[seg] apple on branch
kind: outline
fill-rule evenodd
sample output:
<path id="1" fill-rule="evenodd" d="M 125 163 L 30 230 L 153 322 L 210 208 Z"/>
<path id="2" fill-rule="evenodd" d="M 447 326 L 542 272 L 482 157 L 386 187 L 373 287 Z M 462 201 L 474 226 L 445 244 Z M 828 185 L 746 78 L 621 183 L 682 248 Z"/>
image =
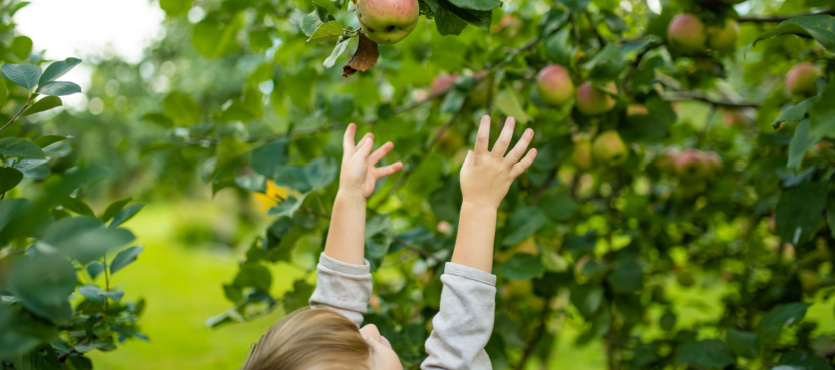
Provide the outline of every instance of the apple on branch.
<path id="1" fill-rule="evenodd" d="M 418 0 L 358 0 L 356 11 L 359 22 L 363 31 L 370 40 L 380 44 L 393 44 L 402 40 L 412 32 L 418 23 L 419 15 L 419 9 Z"/>

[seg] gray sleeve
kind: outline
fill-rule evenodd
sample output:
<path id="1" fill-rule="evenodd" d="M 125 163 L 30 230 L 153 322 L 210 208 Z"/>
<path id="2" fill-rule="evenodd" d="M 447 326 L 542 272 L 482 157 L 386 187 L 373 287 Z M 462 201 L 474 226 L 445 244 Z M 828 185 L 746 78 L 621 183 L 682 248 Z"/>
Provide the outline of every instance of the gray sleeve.
<path id="1" fill-rule="evenodd" d="M 328 308 L 341 314 L 353 322 L 359 327 L 363 320 L 363 314 L 367 312 L 367 306 L 372 293 L 372 278 L 368 261 L 364 261 L 364 265 L 356 265 L 345 263 L 329 257 L 322 253 L 317 268 L 317 285 L 309 301 L 310 307 Z"/>
<path id="2" fill-rule="evenodd" d="M 428 357 L 421 365 L 421 369 L 492 369 L 491 362 L 484 348 L 491 336 L 494 323 L 496 284 L 496 276 L 477 269 L 453 263 L 447 263 L 441 279 L 443 286 L 440 303 L 440 311 L 433 319 L 433 330 L 426 342 L 425 347 Z"/>

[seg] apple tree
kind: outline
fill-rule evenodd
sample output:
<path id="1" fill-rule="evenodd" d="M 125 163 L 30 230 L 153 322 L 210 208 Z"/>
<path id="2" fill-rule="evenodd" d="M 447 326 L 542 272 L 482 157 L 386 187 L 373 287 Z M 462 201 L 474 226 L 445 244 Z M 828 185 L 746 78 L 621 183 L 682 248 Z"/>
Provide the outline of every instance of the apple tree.
<path id="1" fill-rule="evenodd" d="M 406 163 L 403 172 L 380 183 L 369 201 L 365 256 L 378 272 L 367 321 L 377 324 L 409 368 L 420 363 L 431 319 L 438 309 L 441 273 L 453 247 L 460 195 L 457 174 L 482 115 L 514 116 L 521 125 L 534 128 L 539 155 L 531 171 L 513 186 L 500 209 L 494 272 L 499 277 L 495 331 L 487 349 L 496 368 L 531 368 L 556 362 L 568 349 L 559 345 L 567 339 L 575 346 L 597 346 L 608 368 L 741 367 L 830 369 L 835 355 L 832 309 L 835 216 L 830 213 L 835 131 L 835 84 L 831 84 L 835 21 L 831 0 L 623 0 L 418 0 L 393 0 L 406 5 L 389 9 L 391 2 L 367 0 L 215 1 L 166 0 L 159 3 L 170 19 L 169 32 L 147 62 L 164 74 L 163 64 L 172 59 L 190 59 L 165 79 L 170 88 L 159 93 L 142 117 L 160 133 L 141 149 L 149 161 L 185 171 L 184 179 L 202 179 L 213 192 L 231 192 L 245 199 L 254 193 L 268 202 L 271 224 L 245 249 L 236 275 L 224 279 L 220 290 L 232 307 L 207 321 L 211 327 L 246 320 L 277 310 L 288 312 L 305 305 L 314 286 L 315 258 L 322 249 L 336 187 L 341 133 L 349 121 L 396 145 L 392 156 Z M 270 263 L 306 272 L 288 292 L 275 293 Z M 177 40 L 189 42 L 186 49 L 172 47 Z"/>

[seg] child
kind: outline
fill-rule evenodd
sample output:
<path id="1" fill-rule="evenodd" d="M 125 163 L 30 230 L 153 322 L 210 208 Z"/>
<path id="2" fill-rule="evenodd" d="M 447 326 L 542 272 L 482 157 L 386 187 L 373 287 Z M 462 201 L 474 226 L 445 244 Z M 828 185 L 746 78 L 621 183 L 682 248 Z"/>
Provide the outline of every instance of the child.
<path id="1" fill-rule="evenodd" d="M 354 141 L 356 126 L 350 123 L 344 135 L 344 152 L 339 185 L 324 253 L 320 256 L 317 287 L 309 301 L 312 308 L 292 313 L 272 326 L 255 346 L 245 366 L 244 370 L 361 369 L 402 369 L 401 363 L 390 345 L 373 324 L 360 328 L 372 291 L 372 279 L 368 262 L 364 260 L 364 235 L 366 212 L 366 199 L 372 194 L 376 181 L 402 169 L 402 162 L 379 168 L 374 167 L 394 146 L 390 141 L 372 153 L 373 135 L 369 133 L 355 146 Z M 527 129 L 512 150 L 505 155 L 511 143 L 515 122 L 513 117 L 508 118 L 492 150 L 488 150 L 490 118 L 485 115 L 481 121 L 474 150 L 468 152 L 460 173 L 463 199 L 456 243 L 451 260 L 445 267 L 439 313 L 433 319 L 433 330 L 425 345 L 428 356 L 421 365 L 421 369 L 492 369 L 491 363 L 484 349 L 491 335 L 494 321 L 496 276 L 491 274 L 497 209 L 513 181 L 532 165 L 537 150 L 532 149 L 522 158 L 533 137 L 533 129 Z"/>

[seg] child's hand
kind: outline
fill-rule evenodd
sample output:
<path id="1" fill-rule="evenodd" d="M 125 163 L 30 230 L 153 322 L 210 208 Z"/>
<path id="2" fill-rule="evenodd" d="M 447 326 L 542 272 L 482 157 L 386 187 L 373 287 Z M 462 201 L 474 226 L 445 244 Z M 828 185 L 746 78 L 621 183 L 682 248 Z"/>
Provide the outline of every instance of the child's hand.
<path id="1" fill-rule="evenodd" d="M 387 142 L 373 153 L 373 134 L 367 133 L 356 146 L 354 143 L 356 130 L 356 124 L 350 123 L 344 135 L 343 152 L 339 189 L 362 195 L 366 199 L 373 193 L 376 181 L 381 178 L 393 174 L 402 169 L 403 165 L 401 161 L 385 167 L 374 167 L 382 158 L 393 149 L 393 143 Z"/>
<path id="2" fill-rule="evenodd" d="M 531 166 L 537 153 L 536 149 L 531 149 L 523 159 L 522 157 L 535 134 L 531 128 L 526 129 L 522 136 L 513 149 L 505 156 L 512 139 L 515 124 L 515 120 L 512 116 L 507 119 L 503 129 L 492 150 L 488 150 L 490 123 L 490 117 L 486 115 L 482 117 L 478 132 L 474 151 L 469 151 L 460 173 L 463 202 L 497 209 L 503 199 L 506 195 L 512 182 Z"/>

